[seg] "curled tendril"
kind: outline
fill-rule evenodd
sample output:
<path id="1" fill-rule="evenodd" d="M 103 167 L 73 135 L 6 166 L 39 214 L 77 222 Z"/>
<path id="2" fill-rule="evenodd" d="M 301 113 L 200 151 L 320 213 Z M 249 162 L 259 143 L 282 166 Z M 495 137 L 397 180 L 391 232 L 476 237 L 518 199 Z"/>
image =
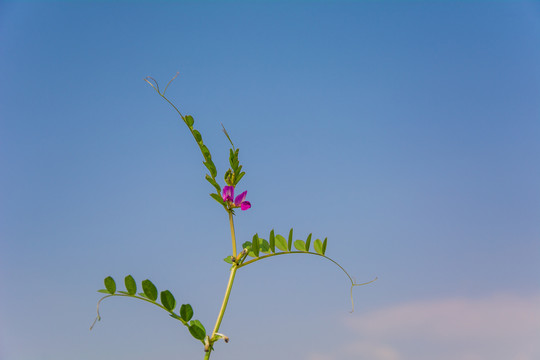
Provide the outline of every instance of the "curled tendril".
<path id="1" fill-rule="evenodd" d="M 97 306 L 97 315 L 94 321 L 90 327 L 90 330 L 92 330 L 96 323 L 97 322 L 101 320 L 101 318 L 99 310 L 101 301 L 105 299 L 106 298 L 111 297 L 116 295 L 111 294 L 103 297 L 98 301 Z"/>
<path id="2" fill-rule="evenodd" d="M 158 94 L 162 95 L 159 89 L 159 86 L 157 80 L 156 80 L 152 77 L 151 76 L 147 76 L 147 77 L 143 79 L 158 92 Z"/>
<path id="3" fill-rule="evenodd" d="M 157 91 L 159 95 L 164 96 L 170 84 L 176 79 L 179 74 L 179 72 L 177 72 L 171 79 L 167 84 L 163 92 L 160 91 L 158 82 L 157 81 L 157 80 L 150 76 L 147 76 L 144 80 Z"/>
<path id="4" fill-rule="evenodd" d="M 362 283 L 356 283 L 355 281 L 343 267 L 337 262 L 329 257 L 318 253 L 302 251 L 290 251 L 288 252 L 282 252 L 271 254 L 266 255 L 241 263 L 238 268 L 245 266 L 260 260 L 274 256 L 280 255 L 291 254 L 305 254 L 316 255 L 324 258 L 330 261 L 339 267 L 346 275 L 349 279 L 351 283 L 350 292 L 352 309 L 350 312 L 354 312 L 354 307 L 353 288 L 356 286 L 361 286 L 370 284 L 376 281 L 378 277 L 370 281 Z"/>
<path id="5" fill-rule="evenodd" d="M 176 78 L 179 74 L 179 73 L 178 71 L 168 83 L 163 92 L 163 95 L 165 95 L 165 93 L 169 86 Z"/>

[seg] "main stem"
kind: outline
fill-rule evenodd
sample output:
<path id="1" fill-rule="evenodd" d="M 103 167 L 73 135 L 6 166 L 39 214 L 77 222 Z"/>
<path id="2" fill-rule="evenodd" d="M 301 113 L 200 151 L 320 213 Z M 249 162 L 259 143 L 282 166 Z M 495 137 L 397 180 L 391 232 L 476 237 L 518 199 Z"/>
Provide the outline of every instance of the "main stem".
<path id="1" fill-rule="evenodd" d="M 215 335 L 219 330 L 228 302 L 232 288 L 235 276 L 238 266 L 236 262 L 234 262 L 231 268 L 230 275 L 222 305 L 212 333 L 210 337 L 211 341 Z M 236 257 L 236 243 L 234 226 L 233 215 L 230 211 L 229 213 L 229 217 L 231 233 L 232 241 L 233 252 L 233 256 Z M 204 360 L 209 360 L 212 350 L 212 346 L 211 346 L 205 354 Z M 212 341 L 211 345 L 213 345 Z"/>
<path id="2" fill-rule="evenodd" d="M 236 244 L 235 231 L 234 226 L 233 215 L 231 211 L 229 211 L 229 219 L 230 227 L 232 242 L 232 250 L 233 252 L 232 257 L 233 255 L 236 259 L 237 254 L 236 249 Z"/>

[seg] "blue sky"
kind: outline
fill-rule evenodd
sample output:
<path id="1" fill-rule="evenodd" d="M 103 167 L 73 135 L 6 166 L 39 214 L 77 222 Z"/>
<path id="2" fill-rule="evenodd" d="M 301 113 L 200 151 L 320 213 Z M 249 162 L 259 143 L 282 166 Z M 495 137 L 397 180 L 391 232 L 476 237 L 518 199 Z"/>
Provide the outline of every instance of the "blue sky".
<path id="1" fill-rule="evenodd" d="M 239 190 L 247 190 L 253 208 L 236 216 L 240 244 L 254 234 L 287 233 L 292 226 L 300 239 L 309 233 L 329 239 L 327 254 L 340 262 L 360 282 L 380 277 L 373 285 L 354 289 L 357 310 L 350 315 L 347 278 L 329 263 L 306 256 L 279 257 L 239 270 L 222 328 L 232 341 L 217 347 L 214 359 L 418 360 L 447 359 L 533 360 L 540 357 L 540 239 L 540 6 L 538 2 L 399 2 L 395 1 L 275 2 L 9 2 L 0 2 L 0 166 L 0 358 L 6 360 L 121 359 L 149 357 L 202 358 L 200 346 L 184 330 L 157 309 L 126 299 L 112 299 L 102 307 L 103 320 L 89 333 L 103 277 L 152 279 L 160 289 L 170 289 L 181 303 L 192 303 L 197 317 L 210 329 L 215 320 L 229 273 L 221 259 L 230 253 L 227 215 L 207 194 L 213 190 L 205 181 L 201 155 L 187 130 L 172 111 L 142 79 L 150 74 L 164 85 L 178 70 L 181 74 L 166 93 L 187 114 L 193 115 L 223 177 L 229 149 L 219 123 L 224 123 L 240 151 L 240 159 L 247 173 Z"/>

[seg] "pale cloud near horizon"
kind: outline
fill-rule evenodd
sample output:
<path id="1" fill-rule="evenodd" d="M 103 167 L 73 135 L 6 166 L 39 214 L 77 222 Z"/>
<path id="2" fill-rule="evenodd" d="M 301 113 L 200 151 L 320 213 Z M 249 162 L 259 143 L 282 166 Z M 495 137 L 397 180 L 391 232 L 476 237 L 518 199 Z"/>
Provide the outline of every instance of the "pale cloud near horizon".
<path id="1" fill-rule="evenodd" d="M 343 344 L 339 350 L 325 354 L 311 354 L 309 360 L 339 360 L 346 359 L 381 360 L 540 360 L 540 295 L 531 296 L 497 295 L 478 299 L 456 298 L 414 302 L 397 305 L 345 319 L 345 323 L 356 340 Z"/>

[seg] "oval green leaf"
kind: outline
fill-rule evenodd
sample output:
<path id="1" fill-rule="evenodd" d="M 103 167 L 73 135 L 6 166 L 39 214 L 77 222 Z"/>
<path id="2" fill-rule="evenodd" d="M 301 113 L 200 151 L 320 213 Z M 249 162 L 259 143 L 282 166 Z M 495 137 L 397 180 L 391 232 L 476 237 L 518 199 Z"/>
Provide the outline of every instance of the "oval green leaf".
<path id="1" fill-rule="evenodd" d="M 168 290 L 164 290 L 166 291 L 162 291 L 160 295 L 160 299 L 162 304 L 166 309 L 170 311 L 174 310 L 174 309 L 176 305 L 176 301 L 174 297 L 170 291 Z"/>
<path id="2" fill-rule="evenodd" d="M 326 251 L 327 243 L 327 239 L 326 237 L 322 245 L 322 254 L 324 255 Z"/>
<path id="3" fill-rule="evenodd" d="M 201 145 L 200 147 L 204 157 L 205 157 L 206 160 L 211 160 L 211 156 L 210 152 L 206 146 L 207 145 Z"/>
<path id="4" fill-rule="evenodd" d="M 186 115 L 185 117 L 185 121 L 189 128 L 192 129 L 193 123 L 194 125 L 194 120 L 192 116 L 190 115 Z"/>
<path id="5" fill-rule="evenodd" d="M 194 129 L 193 131 L 193 135 L 197 143 L 201 145 L 203 144 L 202 137 L 199 131 Z"/>
<path id="6" fill-rule="evenodd" d="M 260 239 L 261 243 L 260 244 L 260 251 L 267 254 L 270 254 L 270 246 L 267 240 L 263 239 Z"/>
<path id="7" fill-rule="evenodd" d="M 207 167 L 208 171 L 209 170 L 212 177 L 213 178 L 215 178 L 217 174 L 217 171 L 215 166 L 211 159 L 207 159 L 207 161 L 202 163 Z"/>
<path id="8" fill-rule="evenodd" d="M 111 276 L 108 276 L 108 277 L 104 279 L 104 284 L 106 288 L 106 289 L 110 294 L 114 294 L 116 291 L 116 284 L 114 280 Z"/>
<path id="9" fill-rule="evenodd" d="M 278 249 L 282 251 L 288 251 L 287 248 L 287 242 L 285 238 L 282 235 L 278 234 L 275 238 L 275 244 Z"/>
<path id="10" fill-rule="evenodd" d="M 137 286 L 135 281 L 133 277 L 130 275 L 129 275 L 125 277 L 125 283 L 126 289 L 129 295 L 135 295 L 137 290 Z"/>
<path id="11" fill-rule="evenodd" d="M 204 327 L 200 321 L 198 320 L 192 320 L 189 325 L 189 330 L 192 336 L 197 339 L 200 340 L 204 340 L 204 339 L 206 335 L 206 331 Z"/>
<path id="12" fill-rule="evenodd" d="M 297 250 L 302 251 L 306 251 L 306 246 L 303 240 L 297 240 L 294 242 L 294 246 Z"/>
<path id="13" fill-rule="evenodd" d="M 274 230 L 272 229 L 270 233 L 269 239 L 269 243 L 270 249 L 272 253 L 275 253 L 275 239 Z"/>
<path id="14" fill-rule="evenodd" d="M 157 300 L 158 294 L 157 288 L 155 286 L 149 279 L 142 281 L 142 286 L 144 293 L 149 300 L 155 301 Z"/>
<path id="15" fill-rule="evenodd" d="M 324 253 L 322 249 L 323 245 L 320 239 L 316 239 L 314 243 L 314 250 L 318 253 L 322 255 L 324 255 Z"/>
<path id="16" fill-rule="evenodd" d="M 213 193 L 209 195 L 211 196 L 211 197 L 219 203 L 224 206 L 226 205 L 222 198 L 219 194 Z"/>
<path id="17" fill-rule="evenodd" d="M 183 320 L 187 322 L 191 320 L 193 316 L 193 310 L 190 304 L 183 304 L 180 308 L 180 316 L 181 316 Z"/>

